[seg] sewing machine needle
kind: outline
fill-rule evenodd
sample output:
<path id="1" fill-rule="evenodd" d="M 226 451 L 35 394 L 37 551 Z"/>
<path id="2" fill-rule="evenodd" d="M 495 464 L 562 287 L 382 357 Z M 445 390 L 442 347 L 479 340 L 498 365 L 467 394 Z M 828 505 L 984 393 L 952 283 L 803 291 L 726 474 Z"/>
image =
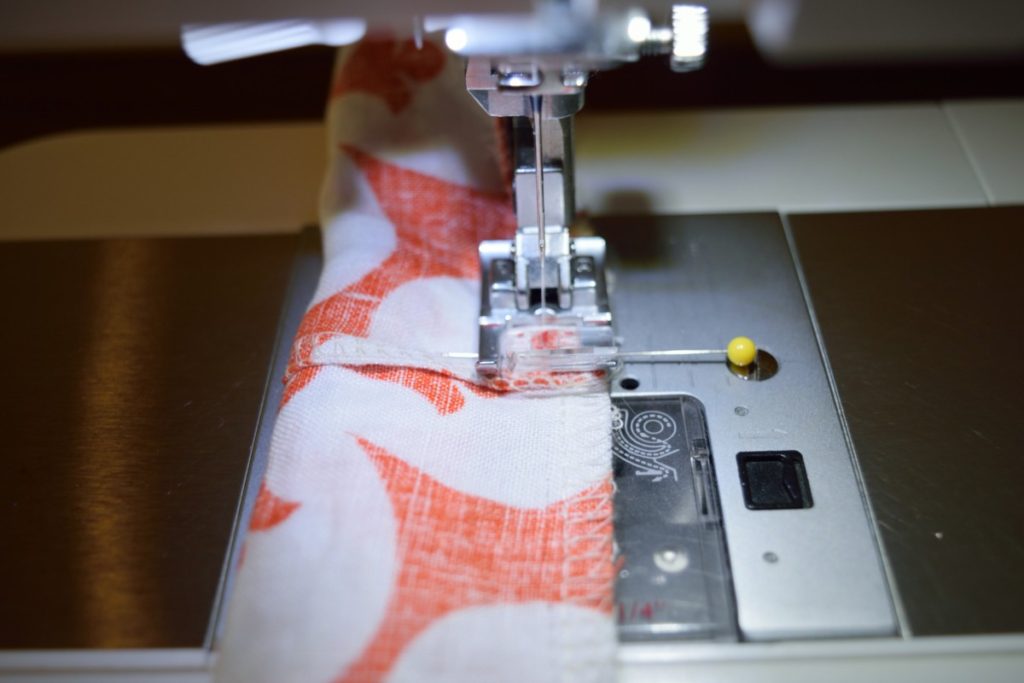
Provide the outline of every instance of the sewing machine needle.
<path id="1" fill-rule="evenodd" d="M 539 281 L 541 296 L 538 312 L 543 315 L 546 308 L 546 240 L 545 204 L 544 189 L 543 164 L 542 102 L 542 96 L 536 95 L 532 97 L 535 156 L 535 171 L 538 237 L 538 247 L 540 267 L 540 276 Z"/>

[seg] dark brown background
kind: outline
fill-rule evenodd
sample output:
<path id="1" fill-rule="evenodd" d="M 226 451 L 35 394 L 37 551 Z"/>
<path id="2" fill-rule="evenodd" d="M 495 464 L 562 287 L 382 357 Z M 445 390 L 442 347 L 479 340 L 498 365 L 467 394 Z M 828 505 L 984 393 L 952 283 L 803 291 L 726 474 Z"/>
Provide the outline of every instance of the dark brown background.
<path id="1" fill-rule="evenodd" d="M 178 49 L 30 54 L 0 54 L 0 147 L 49 133 L 78 128 L 253 121 L 309 120 L 321 117 L 335 52 L 328 48 L 305 48 L 208 67 L 196 66 Z M 588 89 L 586 110 L 934 100 L 946 98 L 1024 96 L 1024 59 L 949 63 L 788 67 L 772 66 L 757 54 L 743 25 L 712 26 L 707 62 L 703 70 L 687 74 L 671 74 L 663 58 L 653 58 L 596 75 Z"/>

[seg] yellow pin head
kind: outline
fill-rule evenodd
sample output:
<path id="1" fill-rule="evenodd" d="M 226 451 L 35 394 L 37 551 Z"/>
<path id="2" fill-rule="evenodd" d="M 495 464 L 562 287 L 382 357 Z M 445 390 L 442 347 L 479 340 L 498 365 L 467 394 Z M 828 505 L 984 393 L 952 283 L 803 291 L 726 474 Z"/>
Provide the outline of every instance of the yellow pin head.
<path id="1" fill-rule="evenodd" d="M 728 343 L 726 354 L 729 362 L 738 367 L 745 367 L 750 365 L 755 361 L 757 354 L 757 348 L 754 342 L 750 338 L 741 336 L 733 339 Z"/>

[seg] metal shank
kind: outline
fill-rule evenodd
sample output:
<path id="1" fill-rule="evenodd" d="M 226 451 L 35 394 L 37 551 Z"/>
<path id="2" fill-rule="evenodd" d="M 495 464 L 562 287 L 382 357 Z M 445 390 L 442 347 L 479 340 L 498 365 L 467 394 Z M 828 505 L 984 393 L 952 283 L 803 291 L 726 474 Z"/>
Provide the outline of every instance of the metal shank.
<path id="1" fill-rule="evenodd" d="M 509 117 L 508 129 L 514 167 L 513 185 L 517 227 L 515 236 L 511 240 L 490 241 L 480 244 L 481 281 L 482 285 L 478 371 L 484 375 L 498 375 L 501 332 L 510 325 L 547 324 L 568 324 L 590 328 L 584 336 L 601 346 L 611 346 L 613 337 L 604 274 L 605 247 L 603 239 L 594 237 L 572 239 L 569 231 L 575 215 L 572 115 L 582 106 L 586 75 L 571 65 L 549 60 L 513 64 L 480 57 L 470 59 L 467 69 L 467 89 L 491 116 Z M 539 110 L 539 129 L 530 121 L 533 114 Z"/>

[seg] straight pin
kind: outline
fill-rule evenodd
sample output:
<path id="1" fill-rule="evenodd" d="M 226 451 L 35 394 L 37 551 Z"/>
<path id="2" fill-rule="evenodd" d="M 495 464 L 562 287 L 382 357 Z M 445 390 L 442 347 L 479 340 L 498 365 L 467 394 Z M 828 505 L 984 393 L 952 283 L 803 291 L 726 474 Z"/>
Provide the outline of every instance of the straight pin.
<path id="1" fill-rule="evenodd" d="M 623 362 L 645 363 L 670 362 L 718 362 L 727 360 L 727 349 L 676 349 L 669 350 L 617 353 L 615 358 Z"/>
<path id="2" fill-rule="evenodd" d="M 678 349 L 631 352 L 620 352 L 614 351 L 594 357 L 602 362 L 612 358 L 617 362 L 647 363 L 698 362 L 728 362 L 738 367 L 749 367 L 757 358 L 757 346 L 750 338 L 740 336 L 731 340 L 726 349 Z M 547 356 L 553 358 L 573 356 L 584 349 L 554 349 L 547 351 L 539 351 L 529 354 L 538 357 Z M 450 352 L 442 354 L 444 357 L 454 359 L 478 359 L 478 354 L 470 352 Z"/>

